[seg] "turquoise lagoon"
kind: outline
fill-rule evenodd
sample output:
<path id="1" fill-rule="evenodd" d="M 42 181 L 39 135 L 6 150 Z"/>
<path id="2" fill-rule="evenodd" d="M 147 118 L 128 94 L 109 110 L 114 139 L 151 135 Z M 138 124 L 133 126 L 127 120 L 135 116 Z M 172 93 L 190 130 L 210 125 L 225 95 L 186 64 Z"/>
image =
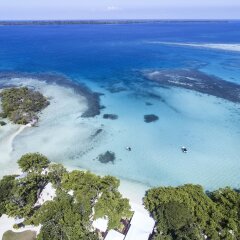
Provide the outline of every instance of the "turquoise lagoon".
<path id="1" fill-rule="evenodd" d="M 165 42 L 235 44 L 240 43 L 240 22 L 169 22 L 158 23 L 101 25 L 94 25 L 4 26 L 0 27 L 0 59 L 1 81 L 5 83 L 4 74 L 18 76 L 14 83 L 33 86 L 42 89 L 59 104 L 43 112 L 38 128 L 26 129 L 13 140 L 12 165 L 20 155 L 27 152 L 38 151 L 47 155 L 52 161 L 64 163 L 67 167 L 87 169 L 100 174 L 110 174 L 128 180 L 150 186 L 167 185 L 178 185 L 188 183 L 202 184 L 207 190 L 225 186 L 240 187 L 240 103 L 231 101 L 184 87 L 168 86 L 151 81 L 144 76 L 145 71 L 189 69 L 202 72 L 218 80 L 240 85 L 240 53 L 218 49 L 199 48 L 157 44 L 153 44 L 154 41 Z M 28 74 L 37 78 L 43 73 L 61 75 L 80 86 L 85 85 L 92 91 L 100 93 L 100 103 L 103 107 L 97 116 L 82 119 L 81 114 L 86 107 L 86 100 L 71 89 L 65 89 L 54 84 L 44 85 L 45 83 L 29 80 Z M 98 161 L 98 155 L 109 150 L 115 153 L 116 158 L 113 163 L 102 163 Z M 143 121 L 146 114 L 158 115 L 159 121 L 148 123 Z M 103 114 L 116 114 L 119 118 L 115 120 L 103 118 Z M 9 164 L 2 159 L 0 154 L 2 172 Z M 181 146 L 186 146 L 189 150 L 186 155 L 181 152 Z M 133 151 L 125 150 L 129 145 Z"/>

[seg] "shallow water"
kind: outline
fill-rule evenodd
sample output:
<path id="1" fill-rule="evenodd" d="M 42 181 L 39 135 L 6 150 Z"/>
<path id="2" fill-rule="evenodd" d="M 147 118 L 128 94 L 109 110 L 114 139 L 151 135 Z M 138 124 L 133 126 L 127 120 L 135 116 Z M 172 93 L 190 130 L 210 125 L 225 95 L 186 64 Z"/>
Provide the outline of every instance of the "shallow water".
<path id="1" fill-rule="evenodd" d="M 148 185 L 177 185 L 187 183 L 199 183 L 210 189 L 228 185 L 239 188 L 240 155 L 239 151 L 240 139 L 240 105 L 223 99 L 182 88 L 161 86 L 145 79 L 141 72 L 162 69 L 196 69 L 234 83 L 240 84 L 240 53 L 174 46 L 166 46 L 146 43 L 150 41 L 165 41 L 211 43 L 236 43 L 240 37 L 240 22 L 228 23 L 194 23 L 167 23 L 120 25 L 33 26 L 0 27 L 0 69 L 4 71 L 23 72 L 40 73 L 57 72 L 65 75 L 76 83 L 85 84 L 94 91 L 102 93 L 101 102 L 106 108 L 101 110 L 101 114 L 92 118 L 80 118 L 81 114 L 86 108 L 86 101 L 70 89 L 54 86 L 40 88 L 49 96 L 54 96 L 53 102 L 41 115 L 38 128 L 27 129 L 15 139 L 12 158 L 16 159 L 25 152 L 38 151 L 48 155 L 51 160 L 64 163 L 68 166 L 88 169 L 101 174 L 109 174 Z M 97 156 L 109 150 L 116 154 L 115 162 L 105 164 L 98 161 Z M 146 114 L 153 114 L 159 117 L 158 121 L 147 123 L 143 121 Z M 103 119 L 103 114 L 115 114 L 119 117 L 115 120 Z M 181 152 L 182 145 L 190 149 L 186 155 Z M 129 145 L 133 151 L 125 150 Z"/>

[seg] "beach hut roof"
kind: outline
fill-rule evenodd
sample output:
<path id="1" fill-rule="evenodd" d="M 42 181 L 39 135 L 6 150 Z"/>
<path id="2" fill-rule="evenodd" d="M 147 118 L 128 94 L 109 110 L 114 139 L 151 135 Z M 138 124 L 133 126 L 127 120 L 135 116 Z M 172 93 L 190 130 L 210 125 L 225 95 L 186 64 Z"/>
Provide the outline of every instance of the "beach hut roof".
<path id="1" fill-rule="evenodd" d="M 110 230 L 107 235 L 105 239 L 103 240 L 124 240 L 125 235 L 122 234 L 114 230 Z"/>
<path id="2" fill-rule="evenodd" d="M 144 231 L 144 227 L 143 229 L 136 228 L 138 227 L 131 226 L 124 240 L 148 240 L 151 233 Z"/>
<path id="3" fill-rule="evenodd" d="M 125 238 L 125 240 L 136 240 L 134 239 L 143 240 L 148 240 L 150 235 L 151 234 L 153 230 L 155 225 L 155 221 L 149 215 L 142 212 L 140 212 L 136 211 L 133 216 L 131 220 L 131 224 L 130 229 L 129 229 Z"/>
<path id="4" fill-rule="evenodd" d="M 153 229 L 154 229 L 155 223 L 154 219 L 147 214 L 141 212 L 135 211 L 133 216 L 131 220 L 131 226 L 133 226 L 137 228 L 143 229 L 147 232 L 152 233 Z"/>
<path id="5" fill-rule="evenodd" d="M 99 218 L 95 220 L 94 220 L 92 224 L 92 226 L 96 229 L 100 230 L 102 232 L 106 232 L 108 225 L 108 219 L 106 218 Z"/>

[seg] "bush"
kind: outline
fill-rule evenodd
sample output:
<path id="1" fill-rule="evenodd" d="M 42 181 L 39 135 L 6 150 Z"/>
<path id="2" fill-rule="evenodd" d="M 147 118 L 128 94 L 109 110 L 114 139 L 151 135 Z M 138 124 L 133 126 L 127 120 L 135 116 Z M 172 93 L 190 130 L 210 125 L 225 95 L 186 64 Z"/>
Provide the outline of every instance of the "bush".
<path id="1" fill-rule="evenodd" d="M 0 218 L 2 214 L 6 213 L 6 206 L 9 202 L 13 195 L 13 189 L 15 185 L 15 176 L 4 176 L 0 181 Z"/>
<path id="2" fill-rule="evenodd" d="M 45 156 L 39 153 L 29 153 L 24 155 L 18 160 L 18 164 L 20 168 L 21 168 L 23 172 L 32 172 L 37 171 L 37 172 L 41 171 L 49 166 L 50 162 Z"/>
<path id="3" fill-rule="evenodd" d="M 189 185 L 191 184 L 173 188 L 175 187 L 162 187 L 150 189 L 146 194 L 144 201 L 145 206 L 150 212 L 156 221 L 157 231 L 154 239 L 169 239 L 194 239 L 198 240 L 203 238 L 203 234 L 208 236 L 208 239 L 220 240 L 231 239 L 240 239 L 240 213 L 240 193 L 229 188 L 219 190 L 206 194 L 200 185 Z M 233 232 L 234 236 L 230 236 L 230 232 Z"/>
<path id="4" fill-rule="evenodd" d="M 5 126 L 7 123 L 3 121 L 0 121 L 0 126 Z"/>

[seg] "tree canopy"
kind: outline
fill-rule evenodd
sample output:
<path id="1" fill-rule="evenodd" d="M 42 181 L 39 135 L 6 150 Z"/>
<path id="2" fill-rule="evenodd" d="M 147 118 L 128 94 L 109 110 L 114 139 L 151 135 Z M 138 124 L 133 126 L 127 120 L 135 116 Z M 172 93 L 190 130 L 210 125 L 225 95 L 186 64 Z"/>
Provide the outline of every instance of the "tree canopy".
<path id="1" fill-rule="evenodd" d="M 207 236 L 208 239 L 221 240 L 240 239 L 240 194 L 236 191 L 230 188 L 220 189 L 206 194 L 200 185 L 189 185 L 191 184 L 173 188 L 175 187 L 164 187 L 154 188 L 148 191 L 144 199 L 144 203 L 146 207 L 150 212 L 156 221 L 157 230 L 155 234 L 155 239 L 203 239 Z"/>
<path id="2" fill-rule="evenodd" d="M 16 176 L 12 175 L 14 176 L 4 176 L 0 181 L 0 216 L 6 212 L 6 204 L 7 204 L 9 199 L 13 196 L 13 190 L 15 183 L 15 178 Z"/>
<path id="3" fill-rule="evenodd" d="M 67 240 L 71 239 L 74 240 L 81 240 L 79 239 L 88 240 L 93 240 L 98 238 L 95 233 L 89 231 L 90 227 L 90 221 L 83 221 L 82 215 L 80 211 L 79 203 L 76 202 L 72 196 L 63 191 L 59 191 L 54 201 L 50 201 L 45 204 L 38 210 L 34 214 L 30 221 L 36 225 L 42 224 L 42 228 L 40 233 L 37 238 L 39 240 L 60 240 L 58 239 Z"/>
<path id="4" fill-rule="evenodd" d="M 41 171 L 49 166 L 50 161 L 43 155 L 39 153 L 28 153 L 24 155 L 18 160 L 18 164 L 20 168 L 21 168 L 23 172 L 36 172 Z"/>
<path id="5" fill-rule="evenodd" d="M 100 177 L 93 174 L 89 172 L 84 172 L 76 170 L 72 172 L 64 175 L 62 183 L 63 188 L 67 190 L 73 190 L 82 212 L 85 216 L 89 217 L 92 213 L 94 208 L 95 212 L 93 217 L 96 219 L 102 217 L 107 216 L 109 220 L 108 228 L 110 229 L 119 228 L 121 225 L 120 220 L 123 218 L 129 218 L 132 214 L 130 210 L 129 200 L 122 198 L 122 195 L 118 192 L 119 182 L 116 178 L 110 176 Z"/>

